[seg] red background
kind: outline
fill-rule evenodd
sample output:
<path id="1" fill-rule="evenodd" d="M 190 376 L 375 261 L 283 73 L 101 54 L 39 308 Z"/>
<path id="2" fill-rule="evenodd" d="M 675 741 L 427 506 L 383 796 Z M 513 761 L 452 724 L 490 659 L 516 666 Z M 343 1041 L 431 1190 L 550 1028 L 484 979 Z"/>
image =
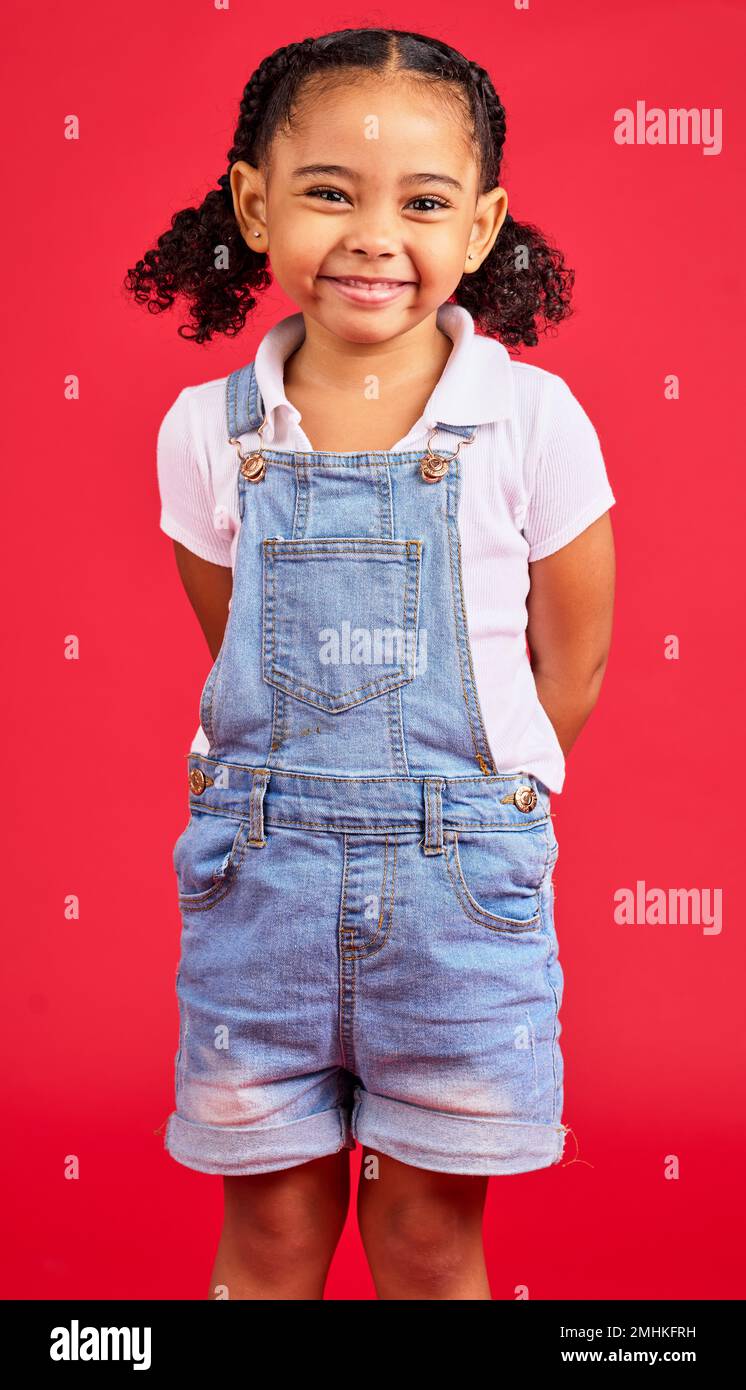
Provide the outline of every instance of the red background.
<path id="1" fill-rule="evenodd" d="M 615 637 L 603 694 L 569 761 L 566 789 L 554 802 L 560 844 L 555 912 L 567 989 L 562 1013 L 569 1136 L 563 1166 L 490 1182 L 485 1224 L 493 1297 L 508 1300 L 526 1283 L 532 1298 L 732 1298 L 744 1295 L 738 1222 L 744 1157 L 741 751 L 741 519 L 744 263 L 742 60 L 745 18 L 738 3 L 562 3 L 404 4 L 372 10 L 316 4 L 215 8 L 198 0 L 67 6 L 6 4 L 4 285 L 6 560 L 5 991 L 0 1017 L 5 1053 L 5 1215 L 11 1229 L 3 1294 L 9 1297 L 205 1297 L 222 1215 L 221 1181 L 178 1166 L 163 1149 L 163 1125 L 172 1106 L 179 923 L 170 855 L 187 816 L 184 767 L 210 657 L 178 579 L 170 541 L 160 531 L 154 443 L 160 421 L 182 386 L 219 377 L 250 359 L 263 332 L 295 306 L 273 287 L 242 337 L 199 348 L 176 335 L 181 310 L 151 318 L 122 291 L 123 275 L 182 207 L 200 200 L 225 167 L 242 88 L 263 56 L 282 44 L 350 24 L 386 24 L 433 33 L 487 66 L 509 113 L 503 180 L 516 218 L 539 223 L 577 269 L 575 318 L 521 357 L 563 375 L 597 426 L 617 502 L 618 592 Z M 642 99 L 650 106 L 723 109 L 723 152 L 705 156 L 701 146 L 618 146 L 613 139 L 613 111 Z M 641 878 L 651 887 L 723 888 L 723 932 L 705 936 L 697 925 L 615 925 L 613 893 Z M 352 1214 L 328 1279 L 327 1298 L 368 1299 L 375 1296 Z M 80 401 L 63 399 L 66 374 L 80 376 Z M 666 374 L 680 376 L 680 401 L 663 399 Z M 81 920 L 65 921 L 63 900 L 79 894 Z M 66 635 L 79 636 L 80 660 L 63 659 Z M 664 659 L 664 637 L 679 636 L 680 660 Z M 80 1180 L 64 1179 L 66 1155 L 79 1155 Z M 80 140 L 63 139 L 63 120 L 78 115 Z M 680 1178 L 665 1180 L 666 1156 L 679 1156 Z"/>

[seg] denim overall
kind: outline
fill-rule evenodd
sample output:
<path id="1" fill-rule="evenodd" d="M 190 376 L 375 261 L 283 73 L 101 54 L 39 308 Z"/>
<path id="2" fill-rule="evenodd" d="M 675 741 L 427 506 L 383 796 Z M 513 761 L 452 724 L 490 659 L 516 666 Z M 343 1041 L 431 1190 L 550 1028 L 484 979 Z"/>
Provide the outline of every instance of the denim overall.
<path id="1" fill-rule="evenodd" d="M 421 451 L 345 453 L 261 450 L 262 409 L 252 363 L 227 377 L 227 435 L 238 451 L 239 534 L 233 593 L 223 644 L 203 689 L 199 711 L 210 754 L 188 753 L 189 822 L 173 848 L 182 926 L 177 984 L 181 1034 L 175 1062 L 176 1106 L 168 1121 L 164 1145 L 176 1160 L 198 1171 L 236 1175 L 281 1170 L 359 1143 L 425 1169 L 466 1174 L 516 1173 L 559 1163 L 564 1146 L 562 1057 L 559 1045 L 563 977 L 554 925 L 552 873 L 558 852 L 546 786 L 529 773 L 500 774 L 490 753 L 475 683 L 463 595 L 458 522 L 461 468 L 466 467 L 473 426 L 437 425 Z M 249 434 L 255 452 L 242 454 L 240 436 Z"/>

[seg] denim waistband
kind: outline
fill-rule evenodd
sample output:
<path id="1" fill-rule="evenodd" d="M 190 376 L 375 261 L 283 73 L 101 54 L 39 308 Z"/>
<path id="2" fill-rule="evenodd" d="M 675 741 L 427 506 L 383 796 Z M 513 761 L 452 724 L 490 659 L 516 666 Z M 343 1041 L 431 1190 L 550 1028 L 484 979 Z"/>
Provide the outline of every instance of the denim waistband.
<path id="1" fill-rule="evenodd" d="M 254 768 L 189 752 L 187 756 L 190 808 L 234 816 L 252 822 L 250 844 L 265 844 L 265 826 L 292 826 L 312 830 L 354 833 L 425 832 L 425 849 L 438 852 L 442 844 L 442 830 L 491 829 L 523 830 L 529 825 L 545 821 L 550 813 L 550 792 L 533 774 L 522 772 L 484 776 L 339 776 L 278 770 L 268 767 Z"/>

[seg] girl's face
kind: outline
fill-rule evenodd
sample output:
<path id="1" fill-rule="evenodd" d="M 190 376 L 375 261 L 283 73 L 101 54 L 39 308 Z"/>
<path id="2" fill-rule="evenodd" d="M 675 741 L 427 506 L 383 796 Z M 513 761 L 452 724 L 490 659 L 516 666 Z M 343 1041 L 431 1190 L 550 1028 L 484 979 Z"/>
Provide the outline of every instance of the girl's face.
<path id="1" fill-rule="evenodd" d="M 316 100 L 310 95 L 302 100 L 296 131 L 274 140 L 268 182 L 260 171 L 242 161 L 233 166 L 231 178 L 237 214 L 244 238 L 251 249 L 268 251 L 274 277 L 301 311 L 333 334 L 351 342 L 381 343 L 414 327 L 450 298 L 465 271 L 474 272 L 493 246 L 507 211 L 507 194 L 501 187 L 479 196 L 476 160 L 457 112 L 433 97 L 421 82 L 372 80 L 354 74 Z"/>

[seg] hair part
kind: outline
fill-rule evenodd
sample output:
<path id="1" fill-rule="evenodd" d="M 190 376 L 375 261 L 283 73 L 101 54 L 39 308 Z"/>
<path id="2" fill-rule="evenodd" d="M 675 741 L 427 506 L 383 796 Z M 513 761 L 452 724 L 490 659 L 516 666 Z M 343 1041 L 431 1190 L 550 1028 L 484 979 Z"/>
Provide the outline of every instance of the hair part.
<path id="1" fill-rule="evenodd" d="M 301 100 L 337 84 L 347 67 L 391 78 L 396 73 L 419 75 L 428 80 L 428 90 L 459 106 L 477 166 L 480 194 L 499 185 L 506 130 L 506 113 L 487 71 L 442 41 L 409 31 L 355 27 L 281 47 L 262 61 L 244 88 L 232 144 L 227 155 L 228 170 L 239 159 L 270 174 L 272 148 L 276 135 L 289 132 L 301 117 Z M 244 240 L 234 214 L 229 173 L 224 173 L 199 206 L 182 209 L 172 217 L 171 226 L 125 276 L 125 288 L 154 314 L 170 308 L 180 294 L 189 304 L 189 323 L 179 326 L 179 334 L 201 344 L 217 333 L 236 336 L 257 304 L 256 293 L 272 284 L 265 252 L 254 252 Z M 508 211 L 494 245 L 477 271 L 463 275 L 451 299 L 468 310 L 482 333 L 500 338 L 506 346 L 537 345 L 537 333 L 569 316 L 574 272 L 565 266 L 562 254 L 534 224 L 516 222 Z M 217 251 L 227 248 L 227 266 L 216 264 Z"/>

